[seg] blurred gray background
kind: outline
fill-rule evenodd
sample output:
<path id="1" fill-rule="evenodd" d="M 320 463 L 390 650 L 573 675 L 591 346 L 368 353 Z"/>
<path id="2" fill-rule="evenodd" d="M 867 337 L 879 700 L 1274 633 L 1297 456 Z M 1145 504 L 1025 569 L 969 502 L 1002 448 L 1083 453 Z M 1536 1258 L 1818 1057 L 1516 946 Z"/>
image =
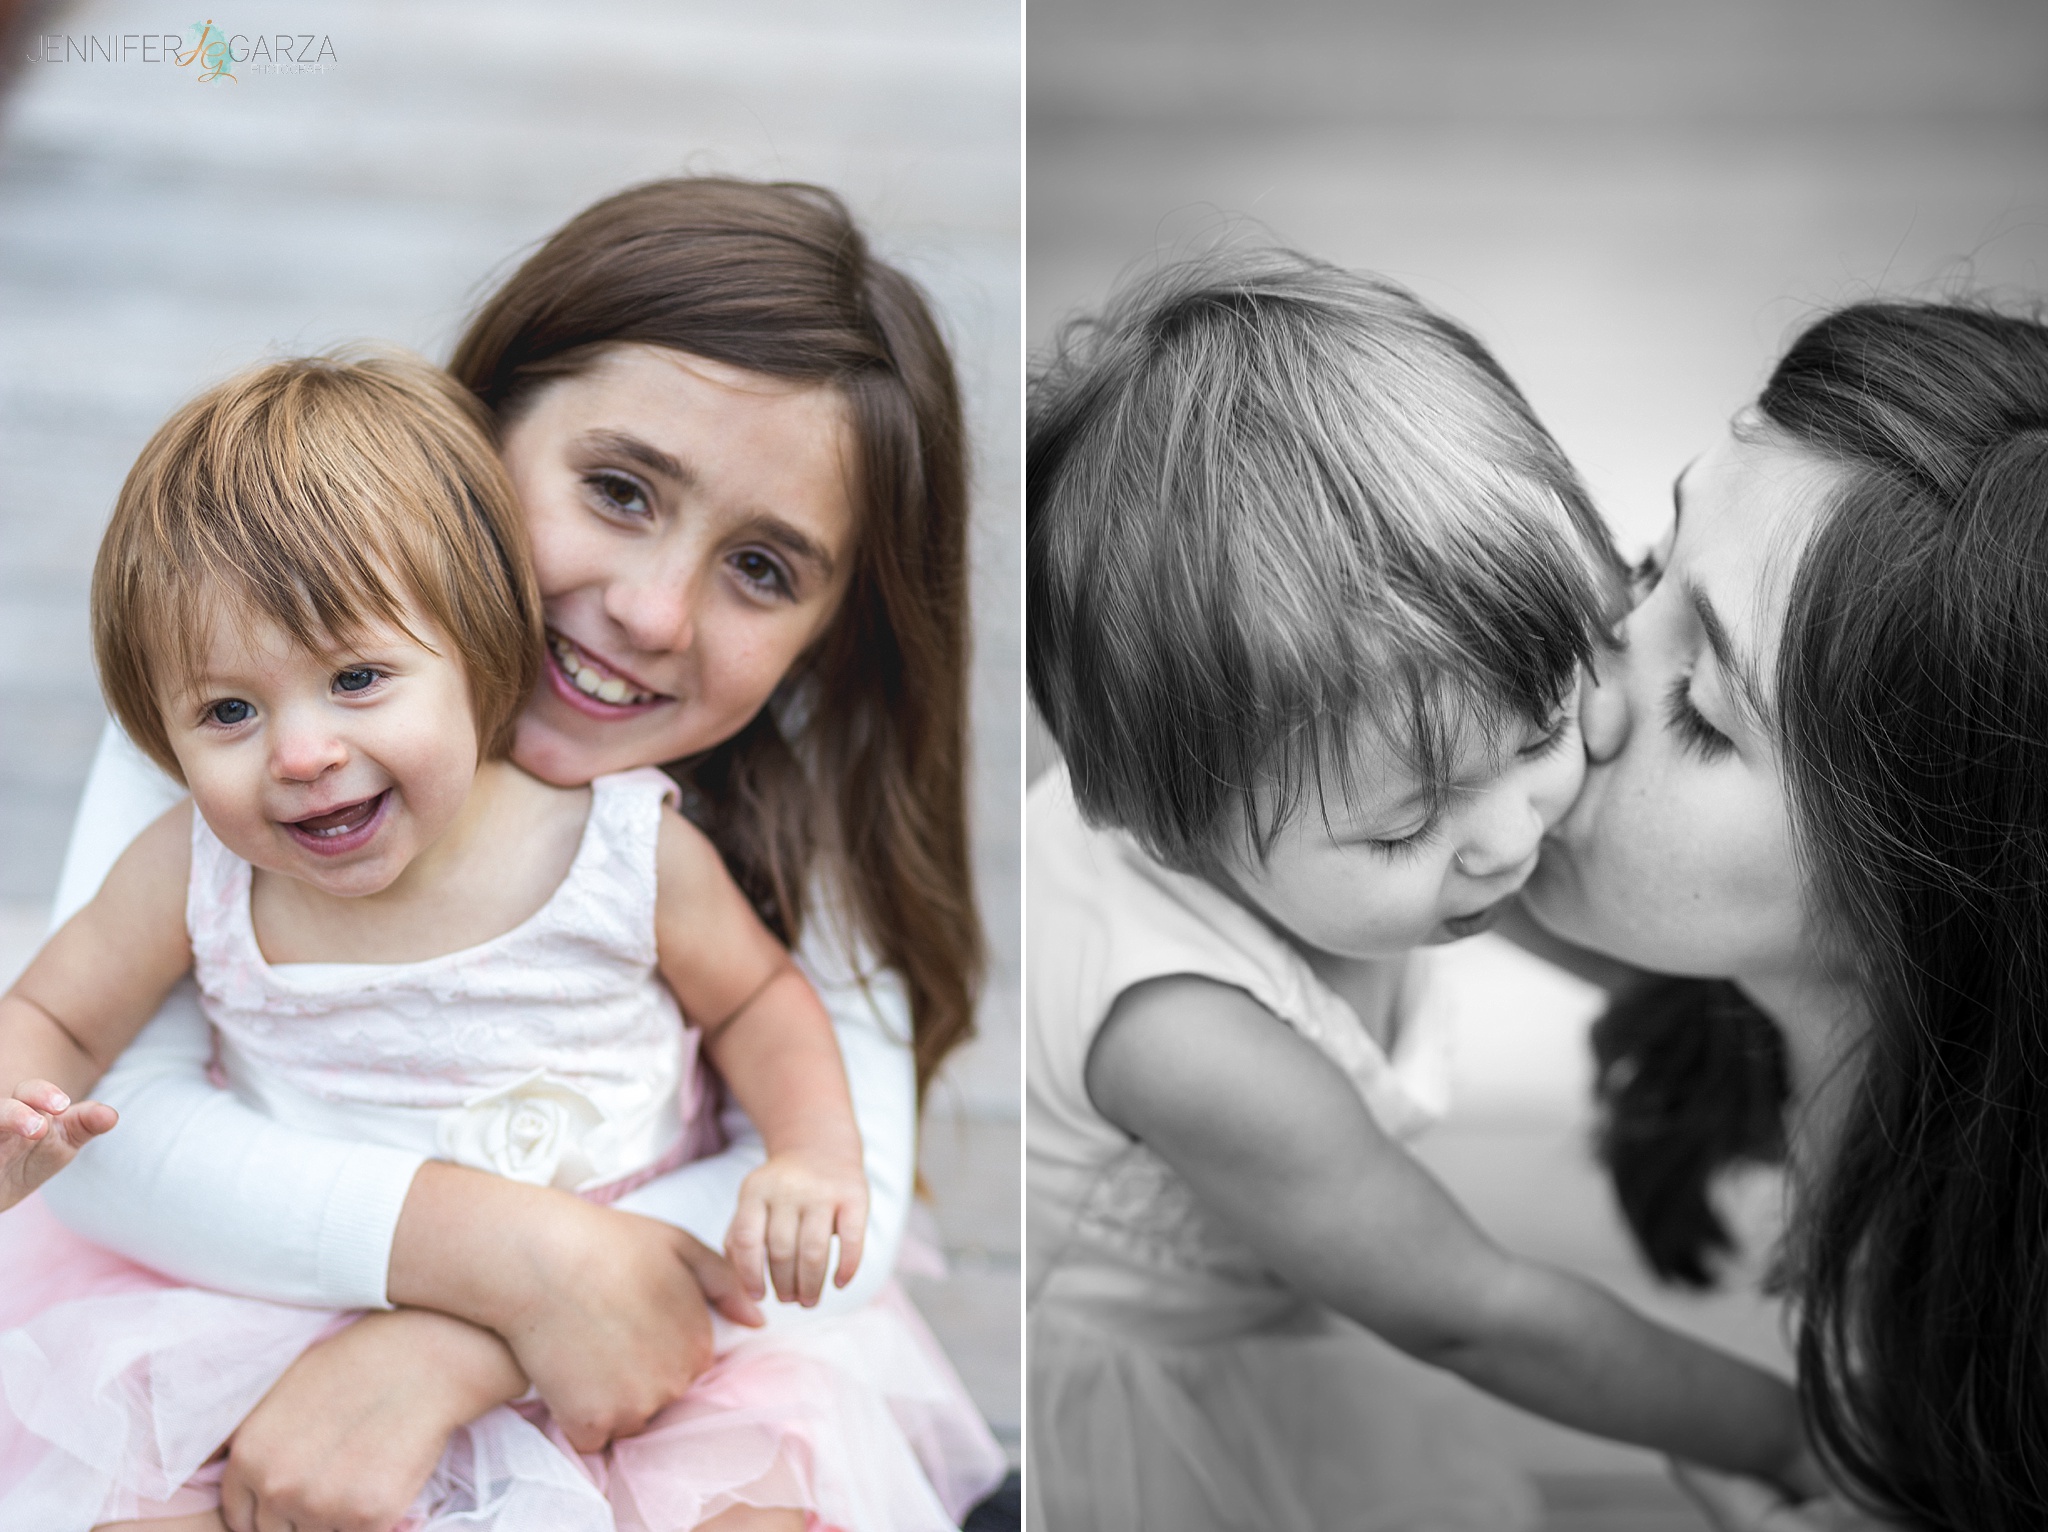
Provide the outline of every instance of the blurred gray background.
<path id="1" fill-rule="evenodd" d="M 179 31 L 202 16 L 125 0 L 50 5 L 0 0 L 0 22 L 17 18 L 0 109 L 0 983 L 11 977 L 41 934 L 75 805 L 102 721 L 85 621 L 89 566 L 116 488 L 146 437 L 179 401 L 258 357 L 377 336 L 444 358 L 470 308 L 545 234 L 592 199 L 651 176 L 693 171 L 814 180 L 844 193 L 883 251 L 926 283 L 955 350 L 968 400 L 976 463 L 975 805 L 979 877 L 995 958 L 980 1041 L 955 1059 L 927 1111 L 924 1165 L 952 1275 L 912 1285 L 1011 1450 L 1019 1416 L 1017 1057 L 1019 661 L 1019 16 L 1017 0 L 764 0 L 760 3 L 486 0 L 238 0 L 222 30 L 332 39 L 320 73 L 264 73 L 246 63 L 218 82 L 142 58 L 139 35 Z M 134 37 L 128 62 L 23 62 L 41 36 Z"/>
<path id="2" fill-rule="evenodd" d="M 2048 293 L 2048 8 L 2033 0 L 1306 0 L 1031 0 L 1028 49 L 1027 334 L 1035 351 L 1068 315 L 1098 305 L 1120 276 L 1243 231 L 1238 219 L 1321 257 L 1390 274 L 1471 326 L 1491 345 L 1582 471 L 1626 551 L 1636 553 L 1662 529 L 1672 477 L 1755 392 L 1782 342 L 1818 308 L 1875 292 L 1938 296 L 1966 287 L 2029 303 Z M 1485 1224 L 1514 1247 L 1591 1272 L 1643 1304 L 1783 1365 L 1778 1313 L 1743 1287 L 1705 1304 L 1653 1291 L 1638 1273 L 1586 1154 L 1586 1029 L 1596 997 L 1489 937 L 1450 949 L 1461 1010 L 1461 1105 L 1421 1150 Z M 1541 1475 L 1556 1532 L 1697 1528 L 1650 1457 L 1553 1428 L 1472 1396 L 1512 1450 Z M 1767 1239 L 1776 1189 L 1764 1181 L 1734 1191 L 1744 1220 Z M 1034 724 L 1027 776 L 1053 759 Z"/>

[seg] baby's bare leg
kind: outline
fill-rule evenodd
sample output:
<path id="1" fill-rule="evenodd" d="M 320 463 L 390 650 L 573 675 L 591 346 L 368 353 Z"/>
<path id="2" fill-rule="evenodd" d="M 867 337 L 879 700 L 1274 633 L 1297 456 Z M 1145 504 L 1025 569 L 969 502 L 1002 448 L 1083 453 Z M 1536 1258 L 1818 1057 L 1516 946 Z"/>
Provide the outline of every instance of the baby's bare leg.
<path id="1" fill-rule="evenodd" d="M 698 1525 L 695 1532 L 803 1532 L 805 1517 L 801 1511 L 789 1509 L 767 1509 L 745 1506 L 735 1506 Z"/>
<path id="2" fill-rule="evenodd" d="M 101 1524 L 92 1532 L 228 1532 L 218 1511 L 208 1511 L 180 1517 L 164 1519 L 135 1520 Z"/>

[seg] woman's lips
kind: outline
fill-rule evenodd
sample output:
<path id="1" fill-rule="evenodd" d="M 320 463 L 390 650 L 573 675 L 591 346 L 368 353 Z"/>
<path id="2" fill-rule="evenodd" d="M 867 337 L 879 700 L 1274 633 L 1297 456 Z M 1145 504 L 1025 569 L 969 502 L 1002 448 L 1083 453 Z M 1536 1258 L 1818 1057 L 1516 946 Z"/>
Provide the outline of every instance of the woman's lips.
<path id="1" fill-rule="evenodd" d="M 373 838 L 385 818 L 391 791 L 387 789 L 369 798 L 355 801 L 300 820 L 285 823 L 284 827 L 300 846 L 320 856 L 337 856 L 360 849 Z"/>
<path id="2" fill-rule="evenodd" d="M 671 699 L 643 688 L 633 678 L 609 666 L 572 641 L 550 630 L 547 636 L 547 674 L 553 691 L 568 705 L 587 716 L 611 720 L 644 712 Z"/>

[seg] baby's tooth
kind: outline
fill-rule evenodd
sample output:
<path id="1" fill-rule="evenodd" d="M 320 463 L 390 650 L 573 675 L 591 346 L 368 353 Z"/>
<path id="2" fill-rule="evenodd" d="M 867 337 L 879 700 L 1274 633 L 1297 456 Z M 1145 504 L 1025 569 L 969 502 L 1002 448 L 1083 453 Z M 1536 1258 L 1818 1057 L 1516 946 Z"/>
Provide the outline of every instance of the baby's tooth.
<path id="1" fill-rule="evenodd" d="M 604 680 L 597 690 L 597 694 L 601 699 L 614 704 L 622 702 L 627 695 L 627 688 L 624 683 L 616 678 Z"/>

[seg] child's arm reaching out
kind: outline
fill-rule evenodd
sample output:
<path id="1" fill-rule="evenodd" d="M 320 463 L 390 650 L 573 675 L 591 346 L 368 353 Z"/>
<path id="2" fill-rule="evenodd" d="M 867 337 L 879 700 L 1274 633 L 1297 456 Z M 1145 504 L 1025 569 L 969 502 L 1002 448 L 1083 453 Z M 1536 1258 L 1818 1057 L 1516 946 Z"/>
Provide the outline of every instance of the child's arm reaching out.
<path id="1" fill-rule="evenodd" d="M 1513 1257 L 1490 1241 L 1412 1157 L 1380 1131 L 1336 1066 L 1241 990 L 1184 975 L 1142 984 L 1121 996 L 1093 1046 L 1085 1076 L 1090 1097 L 1105 1116 L 1147 1144 L 1186 1178 L 1208 1208 L 1245 1236 L 1297 1290 L 1355 1318 L 1398 1347 L 1518 1405 L 1571 1426 L 1704 1464 L 1812 1491 L 1794 1396 L 1787 1384 L 1753 1366 L 1652 1323 L 1584 1280 Z"/>
<path id="2" fill-rule="evenodd" d="M 709 839 L 677 815 L 664 814 L 658 848 L 657 938 L 661 971 L 689 1020 L 703 1028 L 706 1054 L 761 1134 L 769 1159 L 746 1178 L 727 1240 L 727 1254 L 752 1296 L 761 1297 L 764 1258 L 778 1298 L 813 1305 L 823 1288 L 833 1235 L 841 1244 L 835 1284 L 845 1287 L 859 1266 L 868 1208 L 861 1142 L 831 1021 L 815 992 L 741 894 Z"/>
<path id="3" fill-rule="evenodd" d="M 13 1096 L 0 1101 L 0 1209 L 15 1204 L 68 1164 L 85 1142 L 114 1126 L 115 1112 L 101 1103 L 74 1100 L 92 1087 L 192 964 L 183 911 L 190 858 L 190 804 L 171 809 L 133 842 L 114 867 L 96 896 L 54 934 L 0 1001 L 0 1082 L 12 1082 Z"/>

